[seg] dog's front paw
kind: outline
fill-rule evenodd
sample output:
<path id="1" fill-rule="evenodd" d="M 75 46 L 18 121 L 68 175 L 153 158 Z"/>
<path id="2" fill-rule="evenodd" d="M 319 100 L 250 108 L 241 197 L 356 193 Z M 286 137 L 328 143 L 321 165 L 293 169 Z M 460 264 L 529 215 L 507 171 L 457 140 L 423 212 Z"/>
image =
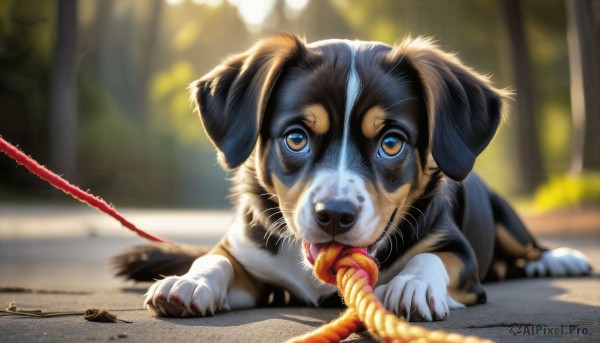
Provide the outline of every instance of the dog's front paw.
<path id="1" fill-rule="evenodd" d="M 447 289 L 449 278 L 444 266 L 440 259 L 435 254 L 423 253 L 413 257 L 402 272 L 388 283 L 375 288 L 375 294 L 386 308 L 397 315 L 405 317 L 407 321 L 437 321 L 447 319 L 450 308 L 459 308 L 464 306 L 449 297 Z"/>
<path id="2" fill-rule="evenodd" d="M 447 319 L 449 308 L 446 299 L 447 292 L 446 286 L 440 287 L 430 284 L 426 281 L 407 275 L 399 275 L 393 279 L 390 283 L 380 286 L 375 289 L 375 293 L 387 310 L 405 318 L 408 321 L 424 321 L 443 320 Z"/>
<path id="3" fill-rule="evenodd" d="M 229 309 L 227 298 L 228 285 L 233 272 L 231 265 L 223 256 L 206 256 L 197 260 L 188 273 L 182 276 L 170 276 L 153 284 L 149 289 L 146 295 L 145 304 L 149 311 L 158 316 L 181 317 L 190 317 L 212 315 L 216 312 Z"/>
<path id="4" fill-rule="evenodd" d="M 540 258 L 536 261 L 528 262 L 525 266 L 525 271 L 528 277 L 541 276 L 563 277 L 564 276 L 577 276 L 588 275 L 591 271 L 591 267 L 586 257 L 580 252 L 574 249 L 565 247 L 543 252 Z"/>

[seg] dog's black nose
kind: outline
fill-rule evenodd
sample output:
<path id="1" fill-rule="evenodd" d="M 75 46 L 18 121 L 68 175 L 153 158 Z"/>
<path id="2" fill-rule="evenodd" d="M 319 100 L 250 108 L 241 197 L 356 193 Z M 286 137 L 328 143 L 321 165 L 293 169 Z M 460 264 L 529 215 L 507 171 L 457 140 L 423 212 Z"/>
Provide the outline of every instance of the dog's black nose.
<path id="1" fill-rule="evenodd" d="M 358 210 L 351 202 L 342 200 L 329 200 L 322 202 L 316 202 L 314 209 L 314 213 L 315 219 L 320 228 L 331 235 L 341 234 L 349 230 L 356 222 L 358 214 Z"/>

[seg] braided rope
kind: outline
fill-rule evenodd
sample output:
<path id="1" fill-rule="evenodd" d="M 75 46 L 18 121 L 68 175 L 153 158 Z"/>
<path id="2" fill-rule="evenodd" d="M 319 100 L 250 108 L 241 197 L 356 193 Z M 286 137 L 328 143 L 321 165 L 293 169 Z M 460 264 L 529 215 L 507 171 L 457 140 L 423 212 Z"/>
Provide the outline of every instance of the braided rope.
<path id="1" fill-rule="evenodd" d="M 315 263 L 315 274 L 322 281 L 337 286 L 345 302 L 349 308 L 341 317 L 307 334 L 294 338 L 288 342 L 338 342 L 346 338 L 363 325 L 373 337 L 383 342 L 466 342 L 470 343 L 483 342 L 492 342 L 473 336 L 465 336 L 454 333 L 447 333 L 443 331 L 430 331 L 418 326 L 413 326 L 385 309 L 373 292 L 373 288 L 377 282 L 378 266 L 363 248 L 354 248 L 344 249 L 343 245 L 334 243 L 322 247 Z"/>

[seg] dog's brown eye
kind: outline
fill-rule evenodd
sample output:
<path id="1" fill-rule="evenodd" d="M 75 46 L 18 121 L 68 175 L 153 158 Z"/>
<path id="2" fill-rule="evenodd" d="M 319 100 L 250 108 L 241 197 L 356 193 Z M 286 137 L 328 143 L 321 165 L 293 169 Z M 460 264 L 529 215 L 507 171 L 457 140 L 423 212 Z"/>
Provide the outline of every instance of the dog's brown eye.
<path id="1" fill-rule="evenodd" d="M 400 154 L 403 150 L 405 143 L 399 134 L 395 133 L 390 133 L 383 137 L 379 148 L 378 155 L 379 157 L 390 158 L 395 157 Z"/>
<path id="2" fill-rule="evenodd" d="M 286 135 L 285 140 L 287 147 L 293 152 L 302 152 L 308 148 L 308 140 L 306 134 L 302 131 L 299 130 L 290 132 Z"/>

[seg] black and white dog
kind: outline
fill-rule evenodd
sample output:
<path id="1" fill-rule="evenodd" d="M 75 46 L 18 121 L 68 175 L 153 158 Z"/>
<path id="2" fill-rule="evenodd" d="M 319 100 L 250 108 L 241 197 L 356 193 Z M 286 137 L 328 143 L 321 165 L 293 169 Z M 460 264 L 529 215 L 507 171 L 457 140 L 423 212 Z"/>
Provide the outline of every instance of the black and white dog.
<path id="1" fill-rule="evenodd" d="M 510 206 L 471 172 L 476 156 L 488 145 L 501 121 L 506 93 L 493 87 L 488 79 L 465 66 L 454 56 L 444 52 L 426 39 L 408 39 L 393 47 L 377 42 L 330 40 L 307 44 L 296 36 L 284 34 L 266 38 L 242 54 L 231 57 L 191 86 L 206 133 L 217 148 L 220 164 L 235 173 L 233 193 L 236 205 L 236 219 L 219 245 L 201 256 L 193 250 L 160 246 L 136 248 L 115 259 L 121 275 L 140 280 L 181 273 L 155 282 L 147 292 L 146 305 L 153 314 L 165 316 L 201 316 L 221 311 L 276 304 L 301 303 L 314 306 L 334 304 L 338 299 L 335 287 L 318 282 L 311 269 L 321 244 L 334 241 L 350 246 L 365 247 L 380 265 L 379 283 L 374 292 L 389 310 L 412 320 L 444 320 L 451 309 L 487 301 L 480 281 L 539 275 L 562 276 L 588 274 L 591 269 L 583 254 L 571 249 L 546 250 L 538 246 Z"/>

